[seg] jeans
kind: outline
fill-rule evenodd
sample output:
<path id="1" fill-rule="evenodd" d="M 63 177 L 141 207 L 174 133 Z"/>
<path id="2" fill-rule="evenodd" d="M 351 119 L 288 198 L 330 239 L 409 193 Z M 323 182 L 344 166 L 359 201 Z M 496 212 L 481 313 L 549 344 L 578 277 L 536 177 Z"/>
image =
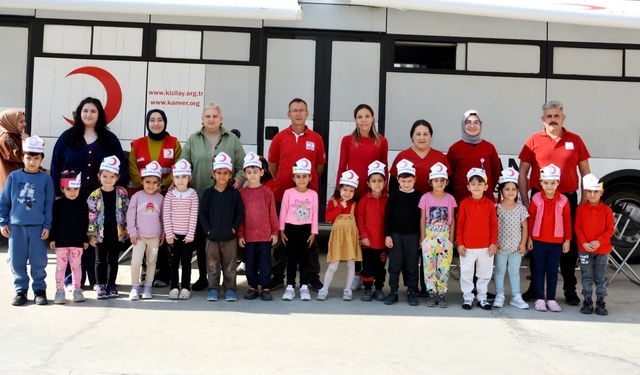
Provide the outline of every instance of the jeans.
<path id="1" fill-rule="evenodd" d="M 34 292 L 46 291 L 46 282 L 45 284 L 46 273 L 45 269 L 48 263 L 47 252 L 47 248 L 44 241 L 40 239 L 44 227 L 40 225 L 18 225 L 10 224 L 10 232 L 7 263 L 9 263 L 14 279 L 14 287 L 16 291 L 28 291 L 29 287 L 29 277 L 27 273 L 27 260 L 30 265 L 30 272 L 32 280 L 32 287 Z"/>
<path id="2" fill-rule="evenodd" d="M 609 254 L 593 254 L 581 252 L 579 255 L 579 259 L 582 276 L 581 280 L 582 288 L 583 288 L 582 293 L 585 298 L 591 298 L 594 280 L 596 287 L 596 296 L 599 301 L 607 295 L 606 282 L 606 274 L 609 258 Z"/>
<path id="3" fill-rule="evenodd" d="M 264 289 L 270 289 L 271 273 L 271 242 L 247 242 L 244 251 L 244 256 L 246 267 L 246 275 L 248 283 L 251 288 L 257 289 L 259 284 Z"/>
<path id="4" fill-rule="evenodd" d="M 237 239 L 225 241 L 213 241 L 207 240 L 206 253 L 207 259 L 208 285 L 209 289 L 218 289 L 220 284 L 220 274 L 222 271 L 223 279 L 223 286 L 225 290 L 236 290 L 237 244 Z"/>
<path id="5" fill-rule="evenodd" d="M 504 294 L 504 280 L 505 274 L 508 270 L 511 288 L 511 292 L 513 296 L 520 294 L 520 268 L 522 257 L 522 255 L 518 253 L 512 254 L 507 254 L 498 252 L 495 256 L 495 270 L 494 279 L 496 290 L 496 294 Z"/>
<path id="6" fill-rule="evenodd" d="M 535 268 L 534 283 L 536 299 L 545 299 L 545 275 L 547 284 L 546 288 L 547 300 L 555 300 L 556 291 L 558 276 L 558 269 L 562 252 L 562 243 L 550 243 L 533 240 L 533 256 L 536 266 Z"/>

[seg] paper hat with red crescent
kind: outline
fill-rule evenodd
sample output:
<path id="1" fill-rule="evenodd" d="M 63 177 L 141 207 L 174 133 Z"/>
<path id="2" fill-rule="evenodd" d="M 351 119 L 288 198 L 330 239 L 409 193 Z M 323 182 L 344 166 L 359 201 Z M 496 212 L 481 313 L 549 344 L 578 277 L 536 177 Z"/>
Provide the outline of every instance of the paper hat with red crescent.
<path id="1" fill-rule="evenodd" d="M 513 168 L 509 167 L 501 171 L 501 175 L 499 178 L 499 184 L 511 182 L 517 185 L 518 184 L 519 172 Z"/>
<path id="2" fill-rule="evenodd" d="M 250 153 L 247 153 L 244 159 L 243 165 L 243 169 L 249 167 L 257 167 L 262 168 L 262 163 L 260 159 L 260 156 L 253 152 L 248 152 Z"/>
<path id="3" fill-rule="evenodd" d="M 141 168 L 140 174 L 142 178 L 150 176 L 161 178 L 162 173 L 161 172 L 161 168 L 160 164 L 156 161 L 153 161 L 148 164 L 142 169 Z"/>
<path id="4" fill-rule="evenodd" d="M 355 188 L 357 188 L 359 183 L 359 176 L 352 170 L 348 170 L 344 172 L 341 175 L 339 183 L 341 185 L 346 185 L 351 186 Z"/>
<path id="5" fill-rule="evenodd" d="M 305 158 L 300 158 L 292 168 L 292 173 L 295 174 L 301 173 L 302 174 L 311 174 L 311 168 L 312 166 L 310 160 L 309 160 Z"/>
<path id="6" fill-rule="evenodd" d="M 81 188 L 81 174 L 74 171 L 68 171 L 66 170 L 61 173 L 60 187 L 75 188 Z"/>
<path id="7" fill-rule="evenodd" d="M 380 161 L 376 160 L 377 161 L 374 161 L 368 165 L 368 176 L 370 176 L 373 174 L 380 174 L 384 176 L 386 175 L 385 171 L 386 165 Z"/>
<path id="8" fill-rule="evenodd" d="M 555 180 L 560 181 L 561 171 L 559 167 L 553 164 L 550 164 L 540 169 L 540 180 L 543 181 L 550 181 Z"/>
<path id="9" fill-rule="evenodd" d="M 435 163 L 430 169 L 429 178 L 431 180 L 437 178 L 443 178 L 448 179 L 447 166 L 440 162 Z"/>
<path id="10" fill-rule="evenodd" d="M 191 176 L 192 172 L 191 165 L 186 159 L 179 159 L 172 167 L 172 172 L 173 176 L 180 176 L 184 175 Z"/>
<path id="11" fill-rule="evenodd" d="M 108 171 L 117 174 L 119 174 L 120 165 L 120 161 L 119 160 L 116 156 L 112 155 L 112 156 L 105 157 L 100 165 L 100 170 L 103 171 Z"/>
<path id="12" fill-rule="evenodd" d="M 583 189 L 586 190 L 599 191 L 603 190 L 603 183 L 599 181 L 599 180 L 595 175 L 591 174 L 588 174 L 583 177 L 582 181 Z"/>
<path id="13" fill-rule="evenodd" d="M 467 173 L 466 177 L 468 182 L 473 176 L 477 176 L 481 177 L 484 181 L 486 184 L 487 180 L 487 175 L 485 170 L 481 168 L 471 168 Z"/>
<path id="14" fill-rule="evenodd" d="M 410 174 L 414 176 L 416 175 L 416 170 L 413 166 L 412 162 L 406 159 L 401 159 L 396 165 L 398 175 L 403 174 Z"/>
<path id="15" fill-rule="evenodd" d="M 226 153 L 222 152 L 219 152 L 215 157 L 213 163 L 213 169 L 214 171 L 218 169 L 227 169 L 232 172 L 233 172 L 233 168 L 232 159 Z"/>
<path id="16" fill-rule="evenodd" d="M 44 153 L 45 149 L 45 141 L 37 135 L 32 135 L 34 136 L 29 137 L 22 141 L 22 148 L 23 152 Z"/>

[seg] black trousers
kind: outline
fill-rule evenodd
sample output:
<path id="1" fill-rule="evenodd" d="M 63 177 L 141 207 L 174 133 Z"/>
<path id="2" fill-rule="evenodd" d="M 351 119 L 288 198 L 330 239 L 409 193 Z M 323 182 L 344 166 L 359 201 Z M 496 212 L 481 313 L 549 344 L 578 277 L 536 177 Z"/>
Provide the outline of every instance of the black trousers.
<path id="1" fill-rule="evenodd" d="M 181 285 L 181 288 L 190 290 L 191 272 L 191 262 L 193 250 L 193 242 L 189 243 L 184 242 L 185 235 L 177 235 L 172 245 L 169 246 L 169 265 L 170 287 L 172 289 L 177 288 Z M 179 269 L 181 265 L 182 271 L 181 283 L 179 285 Z"/>
<path id="2" fill-rule="evenodd" d="M 386 273 L 385 267 L 387 256 L 387 249 L 382 249 L 362 248 L 362 271 L 361 273 L 365 289 L 371 289 L 372 285 L 375 285 L 376 290 L 382 290 L 385 281 Z"/>
<path id="3" fill-rule="evenodd" d="M 115 285 L 118 271 L 118 261 L 121 247 L 121 243 L 116 240 L 103 240 L 103 242 L 96 245 L 96 255 L 95 271 L 97 279 L 97 284 L 102 284 Z"/>
<path id="4" fill-rule="evenodd" d="M 197 260 L 197 264 L 199 272 L 199 280 L 207 281 L 207 269 L 206 244 L 206 236 L 201 227 L 199 220 L 198 221 L 195 234 L 194 244 L 196 252 Z"/>
<path id="5" fill-rule="evenodd" d="M 419 238 L 418 234 L 404 234 L 392 233 L 393 244 L 393 248 L 389 250 L 389 283 L 391 292 L 397 293 L 399 288 L 399 278 L 401 271 L 403 276 L 403 280 L 408 292 L 416 292 L 418 281 L 418 253 L 416 250 L 419 244 Z"/>
<path id="6" fill-rule="evenodd" d="M 296 276 L 298 269 L 300 274 L 300 285 L 306 285 L 309 281 L 309 276 L 308 269 L 310 248 L 306 241 L 311 233 L 311 224 L 300 225 L 286 224 L 284 232 L 288 239 L 286 244 L 287 266 L 287 285 L 296 285 Z"/>

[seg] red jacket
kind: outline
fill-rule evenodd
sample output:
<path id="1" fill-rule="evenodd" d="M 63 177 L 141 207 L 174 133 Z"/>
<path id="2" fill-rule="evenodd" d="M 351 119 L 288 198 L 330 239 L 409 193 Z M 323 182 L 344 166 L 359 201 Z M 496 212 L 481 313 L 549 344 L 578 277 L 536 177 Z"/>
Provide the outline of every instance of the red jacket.
<path id="1" fill-rule="evenodd" d="M 497 217 L 495 205 L 491 200 L 483 196 L 481 200 L 476 200 L 471 197 L 464 198 L 459 207 L 457 223 L 457 232 L 456 237 L 458 246 L 463 246 L 469 249 L 478 249 L 487 248 L 492 244 L 497 244 L 498 228 Z"/>
<path id="2" fill-rule="evenodd" d="M 371 193 L 367 193 L 358 203 L 356 216 L 360 239 L 368 238 L 370 242 L 370 248 L 377 249 L 385 249 L 384 220 L 385 222 L 385 211 L 388 199 L 388 195 L 384 194 L 378 198 L 374 198 Z"/>
<path id="3" fill-rule="evenodd" d="M 585 252 L 583 244 L 595 240 L 600 241 L 600 247 L 592 254 L 607 254 L 611 252 L 612 248 L 610 240 L 614 233 L 614 222 L 612 210 L 607 206 L 601 202 L 597 205 L 592 205 L 588 202 L 584 202 L 577 208 L 575 220 L 575 229 L 579 250 Z"/>

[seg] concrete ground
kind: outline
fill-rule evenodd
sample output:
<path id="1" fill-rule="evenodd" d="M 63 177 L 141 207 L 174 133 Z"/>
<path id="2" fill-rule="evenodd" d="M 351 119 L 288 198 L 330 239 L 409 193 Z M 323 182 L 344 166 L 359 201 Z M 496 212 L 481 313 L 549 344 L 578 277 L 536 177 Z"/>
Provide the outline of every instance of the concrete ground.
<path id="1" fill-rule="evenodd" d="M 487 311 L 475 308 L 471 311 L 462 310 L 458 281 L 452 278 L 450 284 L 449 309 L 427 308 L 422 299 L 419 307 L 408 306 L 403 297 L 397 305 L 386 306 L 379 302 L 341 301 L 344 266 L 337 273 L 329 299 L 324 302 L 280 301 L 282 290 L 277 291 L 273 302 L 239 300 L 234 303 L 205 301 L 206 292 L 195 292 L 190 301 L 172 301 L 167 298 L 168 288 L 155 288 L 154 300 L 131 302 L 124 297 L 103 301 L 96 300 L 94 291 L 86 291 L 87 302 L 77 304 L 37 306 L 31 302 L 22 307 L 10 306 L 13 290 L 9 268 L 3 265 L 0 269 L 0 374 L 355 374 L 433 374 L 506 373 L 529 374 L 640 374 L 640 287 L 619 276 L 610 287 L 607 302 L 610 316 L 582 315 L 577 307 L 568 306 L 560 301 L 564 311 L 560 313 L 524 311 L 509 307 Z M 130 266 L 121 264 L 118 278 L 121 293 L 127 294 L 130 283 Z M 50 253 L 47 279 L 49 299 L 54 297 L 55 257 Z M 245 276 L 238 276 L 239 296 L 246 290 Z M 0 250 L 0 260 L 6 260 L 6 247 Z"/>

